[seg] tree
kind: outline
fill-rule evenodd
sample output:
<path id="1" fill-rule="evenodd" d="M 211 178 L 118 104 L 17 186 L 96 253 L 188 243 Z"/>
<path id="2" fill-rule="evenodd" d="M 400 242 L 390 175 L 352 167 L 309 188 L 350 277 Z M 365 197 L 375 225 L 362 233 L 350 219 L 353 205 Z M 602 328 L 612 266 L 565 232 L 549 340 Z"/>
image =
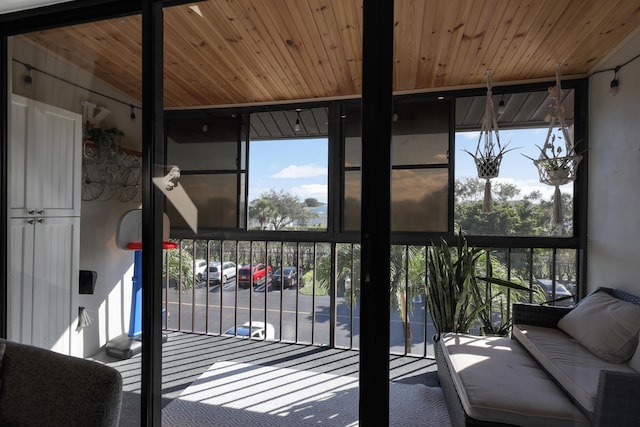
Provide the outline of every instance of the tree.
<path id="1" fill-rule="evenodd" d="M 193 271 L 193 260 L 191 254 L 187 251 L 172 250 L 166 250 L 163 259 L 163 274 L 168 271 L 170 283 L 176 283 L 176 293 L 181 289 L 183 292 L 192 289 L 194 284 Z M 168 279 L 165 275 L 163 278 L 163 284 Z M 179 288 L 177 284 L 180 283 Z"/>
<path id="2" fill-rule="evenodd" d="M 260 198 L 252 201 L 249 206 L 249 218 L 254 220 L 258 222 L 261 230 L 265 229 L 265 225 L 269 222 L 272 217 L 276 215 L 276 207 L 268 200 L 264 198 Z"/>
<path id="3" fill-rule="evenodd" d="M 484 188 L 480 179 L 476 178 L 466 178 L 455 182 L 455 215 L 456 227 L 462 227 L 465 234 L 478 235 L 529 236 L 572 235 L 572 224 L 573 200 L 570 194 L 562 194 L 563 216 L 568 220 L 562 225 L 551 224 L 552 201 L 544 200 L 538 190 L 525 195 L 520 199 L 515 199 L 520 193 L 520 189 L 513 184 L 497 182 L 493 186 L 493 192 L 496 197 L 493 212 L 489 214 L 483 212 L 482 205 Z"/>
<path id="4" fill-rule="evenodd" d="M 412 344 L 412 333 L 410 323 L 410 315 L 413 311 L 413 301 L 414 297 L 422 293 L 424 280 L 424 260 L 425 254 L 424 250 L 416 246 L 401 246 L 395 245 L 391 247 L 390 260 L 390 296 L 392 306 L 398 311 L 403 327 L 405 342 L 405 349 L 410 349 Z"/>
<path id="5" fill-rule="evenodd" d="M 412 339 L 409 314 L 413 311 L 412 305 L 414 297 L 422 292 L 424 280 L 424 249 L 416 246 L 401 246 L 395 245 L 391 247 L 390 260 L 390 278 L 389 278 L 391 305 L 398 313 L 403 325 L 405 341 L 405 348 L 411 348 Z M 360 245 L 341 245 L 337 250 L 336 283 L 344 283 L 345 279 L 350 279 L 351 285 L 349 295 L 345 295 L 347 304 L 352 307 L 360 294 Z M 327 290 L 330 286 L 331 270 L 331 257 L 324 257 L 318 260 L 316 275 L 316 285 Z"/>
<path id="6" fill-rule="evenodd" d="M 304 201 L 304 205 L 307 207 L 318 207 L 322 205 L 316 198 L 306 198 Z"/>
<path id="7" fill-rule="evenodd" d="M 506 201 L 510 200 L 514 198 L 520 194 L 520 189 L 516 185 L 508 183 L 498 183 L 496 186 L 496 191 L 499 201 Z"/>
<path id="8" fill-rule="evenodd" d="M 455 181 L 455 192 L 456 204 L 466 202 L 473 202 L 482 201 L 484 196 L 483 196 L 485 185 L 483 181 L 478 178 L 463 178 L 465 179 Z"/>
<path id="9" fill-rule="evenodd" d="M 253 200 L 249 206 L 249 219 L 255 221 L 260 225 L 260 230 L 269 227 L 274 230 L 281 230 L 288 226 L 293 225 L 305 226 L 309 217 L 309 213 L 305 208 L 305 204 L 300 201 L 297 196 L 287 193 L 282 190 L 278 192 L 274 190 L 270 190 L 261 194 L 260 198 Z"/>

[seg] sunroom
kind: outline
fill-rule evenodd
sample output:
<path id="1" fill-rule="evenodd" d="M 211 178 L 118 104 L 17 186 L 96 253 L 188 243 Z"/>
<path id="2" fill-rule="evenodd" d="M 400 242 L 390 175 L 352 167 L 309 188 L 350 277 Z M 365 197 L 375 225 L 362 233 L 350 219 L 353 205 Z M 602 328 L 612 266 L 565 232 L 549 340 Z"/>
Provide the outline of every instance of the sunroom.
<path id="1" fill-rule="evenodd" d="M 379 372 L 360 378 L 360 401 L 377 409 L 360 413 L 362 424 L 388 414 L 388 395 L 378 393 L 389 381 L 389 355 L 433 358 L 433 329 L 425 296 L 426 249 L 444 239 L 453 245 L 461 229 L 469 243 L 482 248 L 503 267 L 505 277 L 548 292 L 543 299 L 555 300 L 568 290 L 571 305 L 600 285 L 611 285 L 639 295 L 633 266 L 640 234 L 633 225 L 640 199 L 635 188 L 639 178 L 638 114 L 640 107 L 640 12 L 633 1 L 544 3 L 398 0 L 387 6 L 361 1 L 277 1 L 125 2 L 100 0 L 67 2 L 35 9 L 50 1 L 3 8 L 3 92 L 4 220 L 3 337 L 90 358 L 122 337 L 140 333 L 141 367 L 149 376 L 141 391 L 143 423 L 159 423 L 160 362 L 165 334 L 173 331 L 218 336 L 249 321 L 273 325 L 272 341 L 359 351 L 361 372 Z M 580 157 L 573 176 L 558 187 L 544 183 L 535 163 L 547 141 L 553 104 L 548 88 L 561 86 L 560 109 Z M 499 171 L 489 179 L 478 174 L 475 161 L 482 152 L 489 106 L 504 149 Z M 74 136 L 54 151 L 31 146 L 27 131 L 16 149 L 16 129 L 33 129 L 40 133 L 65 132 Z M 240 266 L 263 263 L 271 275 L 241 287 Z M 209 276 L 216 263 L 235 263 L 234 278 L 220 271 L 215 283 L 195 269 L 201 259 Z M 180 197 L 154 184 L 168 178 L 173 166 L 178 166 Z M 295 286 L 274 285 L 286 267 L 295 267 Z M 42 274 L 68 284 L 61 290 L 30 279 Z M 126 215 L 136 215 L 134 237 L 120 232 Z M 141 294 L 134 292 L 136 267 L 142 267 Z M 509 317 L 510 297 L 494 312 Z M 90 276 L 88 288 L 80 289 L 81 270 Z M 43 233 L 35 228 L 48 223 L 57 225 Z M 264 208 L 279 201 L 280 213 Z M 163 250 L 163 240 L 178 246 Z"/>

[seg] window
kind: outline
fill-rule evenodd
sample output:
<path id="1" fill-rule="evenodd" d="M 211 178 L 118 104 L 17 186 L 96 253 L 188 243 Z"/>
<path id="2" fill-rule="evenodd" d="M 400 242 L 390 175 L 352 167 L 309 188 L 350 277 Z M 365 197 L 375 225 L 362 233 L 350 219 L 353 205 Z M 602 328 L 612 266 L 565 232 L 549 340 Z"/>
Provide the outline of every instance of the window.
<path id="1" fill-rule="evenodd" d="M 249 151 L 248 229 L 283 231 L 308 230 L 327 230 L 328 216 L 328 108 L 314 108 L 257 113 L 250 116 L 251 125 Z"/>
<path id="2" fill-rule="evenodd" d="M 554 202 L 555 187 L 541 183 L 533 158 L 537 160 L 548 132 L 548 91 L 539 90 L 506 94 L 494 94 L 494 105 L 506 104 L 498 119 L 500 140 L 508 149 L 501 162 L 498 177 L 491 180 L 492 213 L 484 212 L 485 179 L 479 179 L 472 154 L 476 151 L 485 105 L 485 95 L 455 98 L 455 138 L 450 137 L 451 102 L 424 96 L 397 97 L 394 102 L 392 135 L 391 206 L 391 230 L 396 233 L 449 233 L 461 227 L 465 234 L 480 236 L 573 237 L 574 185 L 570 182 L 560 186 L 560 204 Z M 273 109 L 244 113 L 207 115 L 201 112 L 199 117 L 168 119 L 167 163 L 181 167 L 181 183 L 199 209 L 199 224 L 202 229 L 234 229 L 285 231 L 323 231 L 329 228 L 329 144 L 329 116 L 329 106 L 316 106 L 303 108 Z M 342 198 L 340 231 L 351 232 L 360 230 L 361 188 L 361 129 L 360 105 L 346 100 L 341 107 L 341 122 L 333 134 L 342 136 L 340 161 Z M 570 133 L 573 133 L 574 89 L 565 90 L 562 103 Z M 172 227 L 187 227 L 175 209 L 167 205 Z M 561 222 L 552 223 L 554 204 L 561 207 Z M 450 143 L 454 148 L 453 162 L 449 158 Z"/>
<path id="3" fill-rule="evenodd" d="M 499 176 L 491 180 L 492 213 L 482 210 L 485 191 L 485 179 L 479 179 L 473 157 L 478 143 L 486 96 L 458 98 L 456 102 L 455 173 L 455 224 L 469 235 L 520 236 L 550 236 L 573 237 L 573 206 L 574 186 L 572 181 L 560 186 L 562 217 L 558 225 L 552 221 L 555 187 L 540 183 L 540 176 L 532 159 L 538 159 L 549 130 L 549 123 L 544 119 L 549 113 L 548 91 L 536 91 L 494 96 L 494 105 L 498 107 L 501 99 L 505 105 L 503 113 L 498 115 L 499 136 L 502 146 L 506 144 L 509 151 L 504 154 L 499 170 Z M 563 106 L 572 139 L 573 133 L 574 90 L 564 90 Z M 579 142 L 576 151 L 581 151 Z"/>
<path id="4" fill-rule="evenodd" d="M 449 103 L 445 101 L 405 101 L 396 101 L 394 108 L 392 138 L 392 174 L 391 229 L 396 232 L 446 232 L 448 225 L 448 210 L 449 166 L 447 153 L 449 144 Z M 344 115 L 345 140 L 344 185 L 344 208 L 343 229 L 347 231 L 356 231 L 360 229 L 361 184 L 360 165 L 362 141 L 360 135 L 360 111 L 358 107 L 347 108 Z"/>
<path id="5" fill-rule="evenodd" d="M 236 116 L 227 115 L 218 117 L 206 116 L 168 119 L 167 124 L 167 165 L 178 165 L 181 171 L 180 183 L 195 204 L 198 210 L 198 227 L 202 229 L 213 228 L 234 228 L 238 226 L 238 172 L 237 167 L 240 121 Z M 167 202 L 166 211 L 172 227 L 187 227 L 186 222 L 171 203 Z"/>

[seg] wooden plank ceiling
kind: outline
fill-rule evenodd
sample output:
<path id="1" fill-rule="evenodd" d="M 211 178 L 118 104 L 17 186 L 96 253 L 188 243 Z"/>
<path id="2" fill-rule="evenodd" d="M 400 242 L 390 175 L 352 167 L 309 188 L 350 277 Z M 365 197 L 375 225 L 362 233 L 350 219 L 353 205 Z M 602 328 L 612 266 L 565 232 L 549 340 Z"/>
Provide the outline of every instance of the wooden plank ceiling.
<path id="1" fill-rule="evenodd" d="M 362 0 L 209 0 L 165 9 L 165 105 L 167 109 L 273 103 L 358 96 L 361 92 L 362 40 Z M 640 27 L 640 2 L 633 0 L 396 0 L 394 91 L 399 93 L 416 92 L 484 85 L 488 67 L 493 70 L 495 84 L 553 78 L 556 64 L 561 64 L 563 77 L 587 75 L 632 33 Z M 141 99 L 141 21 L 139 16 L 128 17 L 27 34 L 27 38 L 86 70 L 136 99 Z"/>

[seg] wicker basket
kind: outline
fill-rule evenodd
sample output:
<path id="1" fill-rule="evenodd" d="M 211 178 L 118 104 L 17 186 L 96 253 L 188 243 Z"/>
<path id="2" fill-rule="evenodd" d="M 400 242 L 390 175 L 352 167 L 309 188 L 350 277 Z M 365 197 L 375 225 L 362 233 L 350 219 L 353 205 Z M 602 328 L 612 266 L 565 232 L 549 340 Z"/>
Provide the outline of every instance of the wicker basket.
<path id="1" fill-rule="evenodd" d="M 480 157 L 474 157 L 475 162 L 477 169 L 478 177 L 482 179 L 489 179 L 496 178 L 499 174 L 499 170 L 502 156 L 494 156 L 486 158 Z"/>
<path id="2" fill-rule="evenodd" d="M 535 160 L 534 163 L 538 170 L 541 183 L 553 186 L 560 186 L 571 182 L 575 180 L 578 165 L 582 159 L 582 155 L 573 155 L 571 156 L 559 157 Z"/>

